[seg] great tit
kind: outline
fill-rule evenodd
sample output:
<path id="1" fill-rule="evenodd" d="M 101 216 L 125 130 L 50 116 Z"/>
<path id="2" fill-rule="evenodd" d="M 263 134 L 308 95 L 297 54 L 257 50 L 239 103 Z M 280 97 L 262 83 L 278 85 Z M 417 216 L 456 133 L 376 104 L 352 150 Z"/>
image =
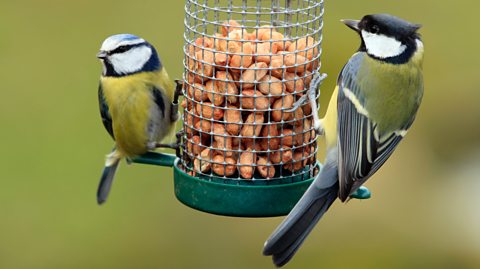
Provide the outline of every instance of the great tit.
<path id="1" fill-rule="evenodd" d="M 104 126 L 115 142 L 115 146 L 112 152 L 107 156 L 97 193 L 97 201 L 99 205 L 105 202 L 109 193 L 115 173 L 121 159 L 125 158 L 129 160 L 157 147 L 158 143 L 170 134 L 178 117 L 178 106 L 172 104 L 174 98 L 175 82 L 170 79 L 158 56 L 154 47 L 142 38 L 129 34 L 119 34 L 108 37 L 103 43 L 97 56 L 103 65 L 103 70 L 98 91 L 98 96 L 101 118 Z"/>
<path id="2" fill-rule="evenodd" d="M 324 132 L 327 148 L 326 160 L 321 171 L 296 205 L 265 243 L 263 254 L 272 256 L 275 265 L 282 266 L 290 260 L 316 224 L 337 198 L 344 202 L 356 191 L 385 163 L 413 123 L 423 95 L 423 80 L 422 67 L 424 47 L 417 31 L 421 26 L 387 14 L 365 15 L 361 20 L 342 20 L 347 25 L 361 36 L 361 47 L 349 60 L 339 75 L 336 88 L 330 100 L 326 115 L 319 123 Z"/>

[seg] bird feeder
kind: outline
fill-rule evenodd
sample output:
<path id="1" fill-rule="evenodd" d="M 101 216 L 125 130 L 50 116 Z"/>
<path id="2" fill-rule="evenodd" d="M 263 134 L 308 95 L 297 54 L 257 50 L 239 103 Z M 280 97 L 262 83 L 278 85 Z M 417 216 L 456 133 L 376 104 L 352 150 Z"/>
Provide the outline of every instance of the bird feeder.
<path id="1" fill-rule="evenodd" d="M 149 153 L 136 159 L 135 162 L 174 167 L 175 195 L 183 204 L 199 210 L 220 215 L 251 217 L 262 217 L 286 215 L 301 197 L 321 168 L 321 164 L 316 160 L 317 138 L 313 123 L 318 111 L 308 103 L 295 107 L 301 97 L 306 95 L 313 78 L 319 74 L 323 20 L 323 0 L 291 0 L 256 1 L 250 0 L 187 0 L 185 6 L 184 58 L 182 127 L 178 156 L 155 153 Z"/>

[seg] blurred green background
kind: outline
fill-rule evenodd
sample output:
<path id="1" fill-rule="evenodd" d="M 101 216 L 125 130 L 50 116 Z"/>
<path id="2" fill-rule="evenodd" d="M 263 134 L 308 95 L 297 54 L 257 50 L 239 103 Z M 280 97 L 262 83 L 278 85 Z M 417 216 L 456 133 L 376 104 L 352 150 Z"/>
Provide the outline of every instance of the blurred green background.
<path id="1" fill-rule="evenodd" d="M 261 255 L 263 242 L 282 218 L 246 219 L 215 216 L 195 211 L 180 204 L 174 197 L 170 170 L 139 165 L 127 166 L 122 163 L 110 200 L 102 208 L 96 205 L 95 194 L 105 155 L 113 145 L 100 122 L 97 101 L 97 85 L 101 67 L 95 55 L 105 37 L 116 33 L 129 32 L 144 37 L 156 46 L 172 77 L 180 77 L 182 70 L 183 1 L 88 1 L 32 0 L 16 1 L 2 0 L 0 4 L 0 119 L 1 126 L 0 189 L 0 268 L 273 268 L 270 259 Z M 453 2 L 425 1 L 358 1 L 336 0 L 326 2 L 324 38 L 323 71 L 330 75 L 322 90 L 322 115 L 335 83 L 335 79 L 342 66 L 358 46 L 358 37 L 339 22 L 340 18 L 360 18 L 363 14 L 388 12 L 425 25 L 421 31 L 426 48 L 424 101 L 412 130 L 390 160 L 367 185 L 373 193 L 372 200 L 352 201 L 346 205 L 337 202 L 312 233 L 288 268 L 480 268 L 480 105 L 478 10 L 480 5 L 477 1 L 460 0 Z"/>

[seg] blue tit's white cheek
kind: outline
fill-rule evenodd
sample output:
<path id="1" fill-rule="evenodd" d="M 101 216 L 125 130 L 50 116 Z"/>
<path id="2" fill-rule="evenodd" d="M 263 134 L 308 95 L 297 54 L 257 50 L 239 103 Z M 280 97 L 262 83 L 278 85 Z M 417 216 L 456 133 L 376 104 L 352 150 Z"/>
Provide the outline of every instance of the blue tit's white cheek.
<path id="1" fill-rule="evenodd" d="M 363 41 L 364 41 L 367 52 L 369 54 L 382 59 L 398 56 L 402 54 L 407 48 L 407 46 L 403 44 L 399 41 L 392 37 L 389 37 L 385 35 L 379 34 L 375 34 L 362 30 L 361 32 Z"/>
<path id="2" fill-rule="evenodd" d="M 140 47 L 135 47 L 125 52 L 121 53 L 114 54 L 109 57 L 109 60 L 113 67 L 116 73 L 121 74 L 127 74 L 137 72 L 141 70 L 143 66 L 147 63 L 150 58 L 152 54 L 152 49 L 148 46 L 138 46 Z"/>

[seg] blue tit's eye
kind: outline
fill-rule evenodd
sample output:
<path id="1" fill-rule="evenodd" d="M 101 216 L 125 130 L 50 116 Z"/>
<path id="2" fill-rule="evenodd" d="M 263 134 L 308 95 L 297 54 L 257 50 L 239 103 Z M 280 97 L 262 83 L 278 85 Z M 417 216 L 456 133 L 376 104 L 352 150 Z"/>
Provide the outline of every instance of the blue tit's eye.
<path id="1" fill-rule="evenodd" d="M 111 52 L 111 54 L 120 53 L 122 53 L 129 50 L 130 48 L 131 47 L 127 45 L 123 45 L 116 48 L 116 49 Z"/>

